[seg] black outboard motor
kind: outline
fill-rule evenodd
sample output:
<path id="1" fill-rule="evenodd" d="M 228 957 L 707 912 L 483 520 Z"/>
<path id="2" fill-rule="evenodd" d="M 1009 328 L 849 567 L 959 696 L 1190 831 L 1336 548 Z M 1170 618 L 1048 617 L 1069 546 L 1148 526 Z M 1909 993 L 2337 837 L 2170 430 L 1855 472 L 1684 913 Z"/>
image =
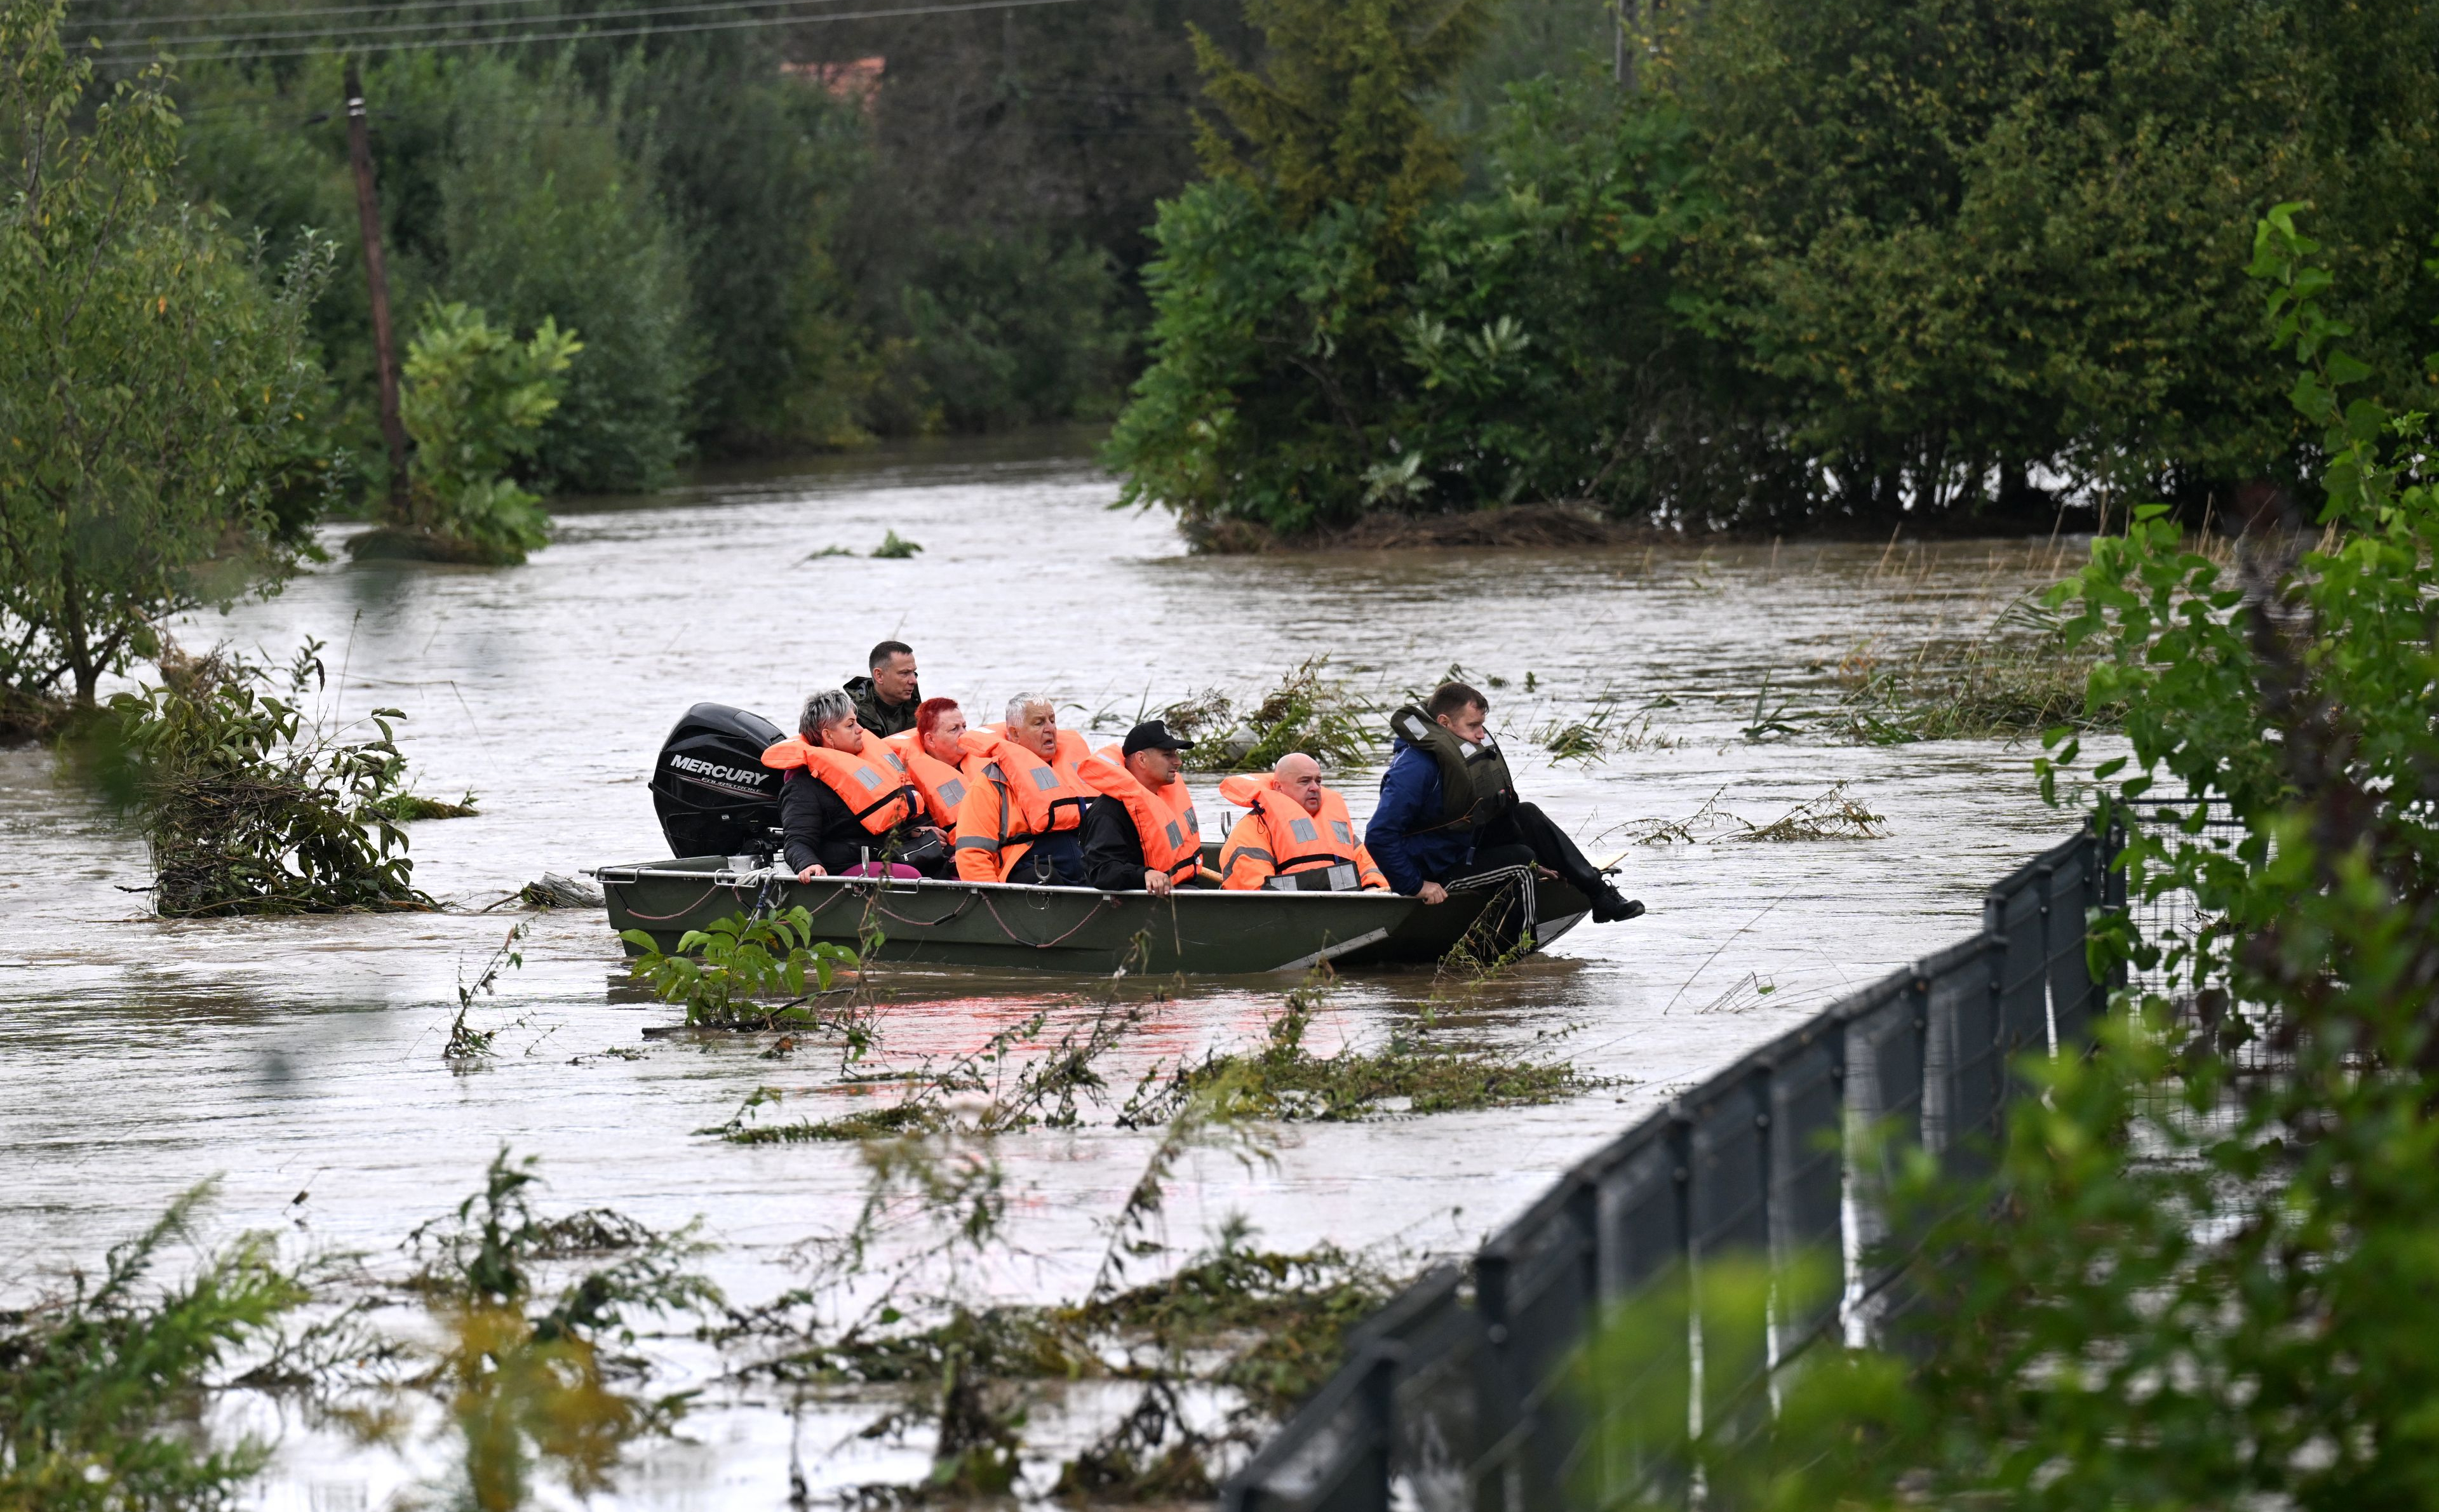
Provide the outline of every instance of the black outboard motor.
<path id="1" fill-rule="evenodd" d="M 780 823 L 781 773 L 761 765 L 761 752 L 786 738 L 783 731 L 752 712 L 710 703 L 694 704 L 671 730 L 656 760 L 650 785 L 654 806 L 673 856 L 754 854 L 767 859 L 774 849 L 773 832 Z"/>

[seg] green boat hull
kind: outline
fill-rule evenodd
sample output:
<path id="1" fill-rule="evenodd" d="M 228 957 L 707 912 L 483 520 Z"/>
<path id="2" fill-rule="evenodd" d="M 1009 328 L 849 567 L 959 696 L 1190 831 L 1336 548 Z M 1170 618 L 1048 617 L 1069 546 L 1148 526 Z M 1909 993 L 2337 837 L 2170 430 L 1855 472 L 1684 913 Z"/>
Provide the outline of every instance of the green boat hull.
<path id="1" fill-rule="evenodd" d="M 1088 974 L 1230 974 L 1300 971 L 1325 962 L 1338 968 L 1435 964 L 1460 945 L 1483 959 L 1512 950 L 1528 919 L 1533 950 L 1544 947 L 1589 914 L 1590 902 L 1564 881 L 1510 871 L 1462 888 L 1438 906 L 1382 892 L 1285 892 L 1184 888 L 1167 898 L 1083 888 L 831 878 L 799 881 L 782 872 L 732 870 L 725 857 L 695 857 L 597 868 L 613 929 L 646 931 L 660 950 L 673 952 L 684 934 L 738 913 L 806 908 L 816 937 L 851 945 L 877 930 L 884 961 Z"/>

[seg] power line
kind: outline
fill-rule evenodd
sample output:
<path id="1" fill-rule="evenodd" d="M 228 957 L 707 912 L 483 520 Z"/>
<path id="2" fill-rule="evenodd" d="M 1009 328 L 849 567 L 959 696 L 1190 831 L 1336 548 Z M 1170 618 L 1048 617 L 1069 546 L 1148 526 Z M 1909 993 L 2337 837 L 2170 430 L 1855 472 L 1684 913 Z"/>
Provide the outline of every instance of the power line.
<path id="1" fill-rule="evenodd" d="M 474 46 L 515 45 L 552 42 L 669 35 L 795 25 L 808 26 L 850 20 L 1006 10 L 1077 3 L 1080 0 L 977 0 L 973 3 L 923 6 L 806 16 L 794 15 L 677 26 L 604 29 L 581 29 L 564 32 L 328 45 L 276 50 L 241 48 L 181 58 L 181 62 L 193 62 L 316 56 L 348 52 L 367 54 Z M 139 50 L 112 59 L 119 62 L 141 54 Z M 703 9 L 727 9 L 735 7 L 721 4 Z"/>
<path id="2" fill-rule="evenodd" d="M 457 27 L 527 27 L 563 25 L 575 20 L 624 22 L 635 17 L 696 14 L 711 11 L 765 9 L 785 5 L 846 3 L 843 0 L 711 0 L 707 2 L 624 9 L 589 16 L 507 17 L 412 23 L 361 27 L 294 28 L 253 33 L 215 34 L 206 32 L 168 39 L 131 39 L 102 44 L 104 54 L 125 55 L 151 50 L 160 41 L 226 44 L 264 41 L 278 42 L 400 34 L 446 32 Z M 504 33 L 496 40 L 517 40 L 517 33 Z"/>
<path id="3" fill-rule="evenodd" d="M 283 11 L 256 11 L 234 17 L 223 12 L 192 12 L 182 15 L 107 18 L 65 22 L 69 26 L 84 28 L 185 25 L 225 22 L 231 20 L 253 21 L 292 19 L 311 16 L 387 13 L 460 9 L 490 5 L 525 5 L 547 3 L 547 0 L 415 0 L 411 3 L 330 6 Z"/>

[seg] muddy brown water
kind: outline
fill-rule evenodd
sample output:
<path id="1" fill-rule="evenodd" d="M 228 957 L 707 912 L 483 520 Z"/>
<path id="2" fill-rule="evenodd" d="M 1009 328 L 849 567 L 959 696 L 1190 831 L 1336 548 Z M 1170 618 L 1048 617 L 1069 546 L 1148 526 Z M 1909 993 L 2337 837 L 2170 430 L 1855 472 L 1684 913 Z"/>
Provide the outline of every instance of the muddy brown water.
<path id="1" fill-rule="evenodd" d="M 663 854 L 644 779 L 670 720 L 697 699 L 744 704 L 784 724 L 805 691 L 854 672 L 870 643 L 893 635 L 917 647 L 925 688 L 990 713 L 1020 688 L 1058 697 L 1063 720 L 1111 727 L 1214 685 L 1255 694 L 1316 652 L 1367 695 L 1427 686 L 1453 664 L 1502 683 L 1492 716 L 1527 792 L 1604 858 L 1642 821 L 1718 809 L 1763 824 L 1838 783 L 1887 823 L 1882 840 L 1632 846 L 1622 881 L 1651 912 L 1630 924 L 1578 928 L 1548 952 L 1466 994 L 1415 973 L 1344 980 L 1315 1033 L 1320 1043 L 1375 1041 L 1429 1005 L 1484 1040 L 1550 1042 L 1611 1087 L 1558 1106 L 1291 1128 L 1266 1165 L 1206 1150 L 1185 1163 L 1167 1202 L 1166 1237 L 1183 1253 L 1235 1213 L 1271 1248 L 1383 1245 L 1412 1254 L 1469 1248 L 1580 1155 L 1665 1098 L 1843 992 L 1975 928 L 1983 887 L 2071 827 L 2032 792 L 2029 745 L 1980 740 L 1871 749 L 1813 737 L 1747 740 L 1757 708 L 1817 706 L 1840 655 L 1979 630 L 2024 589 L 2051 580 L 2060 545 L 2038 541 L 1193 558 L 1163 516 L 1110 509 L 1116 489 L 1063 436 L 877 454 L 563 510 L 556 543 L 521 570 L 329 564 L 310 570 L 277 597 L 180 628 L 190 648 L 221 640 L 280 659 L 308 633 L 328 642 L 327 719 L 398 704 L 419 792 L 478 794 L 481 816 L 413 827 L 417 881 L 455 907 L 436 916 L 169 923 L 144 914 L 145 855 L 31 750 L 0 751 L 0 1277 L 25 1290 L 145 1225 L 178 1192 L 216 1176 L 215 1231 L 276 1228 L 293 1245 L 394 1254 L 403 1234 L 468 1194 L 502 1146 L 540 1158 L 548 1209 L 606 1205 L 660 1227 L 702 1218 L 710 1272 L 738 1302 L 766 1300 L 801 1275 L 800 1242 L 842 1230 L 864 1195 L 865 1170 L 850 1147 L 736 1147 L 701 1135 L 763 1085 L 803 1094 L 782 1116 L 840 1111 L 832 1052 L 763 1059 L 767 1040 L 644 1041 L 669 1014 L 617 989 L 620 950 L 597 914 L 543 913 L 477 1023 L 503 1026 L 493 1058 L 461 1072 L 440 1057 L 455 997 L 512 920 L 475 911 L 538 876 Z M 815 1494 L 922 1473 L 924 1447 L 854 1440 L 873 1408 L 715 1388 L 673 1440 L 643 1447 L 605 1504 L 667 1507 L 780 1505 L 793 1454 Z M 1089 1280 L 1153 1136 L 1113 1129 L 1105 1111 L 1082 1127 L 1003 1138 L 1013 1248 L 973 1284 L 1003 1294 L 1075 1295 Z M 962 1049 L 1041 1008 L 1070 1023 L 1108 996 L 1101 983 L 896 971 L 885 980 L 885 1052 L 898 1064 Z M 262 1506 L 375 1507 L 439 1471 L 446 1449 L 370 1450 L 251 1403 L 228 1411 L 284 1435 Z M 1151 1061 L 1256 1040 L 1285 984 L 1235 979 L 1181 984 L 1110 1067 L 1121 1089 Z M 1594 763 L 1551 761 L 1533 735 L 1607 705 L 1629 711 L 1647 738 Z M 703 1382 L 723 1361 L 672 1338 L 654 1344 L 668 1382 Z M 891 529 L 926 548 L 910 560 L 815 555 L 832 544 L 866 553 Z M 1361 817 L 1377 773 L 1336 775 Z M 1233 813 L 1197 778 L 1204 815 Z"/>

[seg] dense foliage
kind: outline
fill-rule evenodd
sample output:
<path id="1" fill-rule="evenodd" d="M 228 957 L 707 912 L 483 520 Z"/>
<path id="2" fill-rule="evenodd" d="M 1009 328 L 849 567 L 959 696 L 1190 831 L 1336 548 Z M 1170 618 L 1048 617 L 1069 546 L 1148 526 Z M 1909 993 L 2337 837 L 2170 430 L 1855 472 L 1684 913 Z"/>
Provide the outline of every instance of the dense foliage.
<path id="1" fill-rule="evenodd" d="M 285 697 L 276 696 L 267 670 L 233 656 L 168 661 L 164 685 L 115 696 L 87 734 L 98 775 L 148 837 L 155 875 L 154 906 L 170 916 L 321 913 L 352 909 L 429 908 L 433 901 L 412 886 L 406 836 L 392 816 L 392 804 L 404 788 L 405 761 L 393 741 L 398 709 L 371 710 L 371 738 L 340 740 L 308 720 L 303 701 L 325 681 L 316 643 L 308 643 L 285 673 Z"/>
<path id="2" fill-rule="evenodd" d="M 408 314 L 434 298 L 481 308 L 521 339 L 548 316 L 585 334 L 562 404 L 515 481 L 540 493 L 651 489 L 688 456 L 860 444 L 877 435 L 988 428 L 1108 414 L 1117 401 L 1130 325 L 1122 293 L 1153 197 L 1184 177 L 1186 38 L 1180 18 L 1145 0 L 1087 25 L 1044 14 L 989 18 L 987 54 L 962 17 L 895 26 L 884 35 L 826 26 L 800 38 L 751 30 L 494 48 L 449 44 L 372 54 L 363 72 L 396 311 Z M 307 225 L 338 239 L 349 265 L 314 311 L 345 401 L 333 418 L 376 475 L 371 338 L 334 55 L 257 58 L 209 40 L 299 28 L 266 1 L 203 25 L 162 20 L 165 38 L 189 40 L 179 95 L 188 110 L 192 191 L 282 245 Z M 978 70 L 1026 109 L 1063 113 L 1058 125 L 975 107 Z M 412 16 L 397 24 L 453 44 L 451 17 Z M 567 29 L 611 25 L 623 6 L 586 6 Z M 517 15 L 520 28 L 545 32 L 555 0 Z M 1078 74 L 1103 80 L 1096 91 L 1070 97 L 1060 79 Z M 454 17 L 473 40 L 503 22 Z M 134 15 L 192 8 L 132 4 Z"/>
<path id="3" fill-rule="evenodd" d="M 2357 278 L 2341 295 L 2374 389 L 2398 405 L 2424 383 L 2412 326 L 2422 255 L 2439 222 L 2439 14 L 2416 0 L 2334 7 L 2245 0 L 1726 1 L 1654 10 L 1661 23 L 1634 41 L 1638 88 L 1618 88 L 1607 59 L 1508 85 L 1506 104 L 1473 141 L 1474 186 L 1415 210 L 1412 253 L 1393 232 L 1407 197 L 1385 167 L 1333 182 L 1285 151 L 1264 173 L 1229 165 L 1164 205 L 1147 284 L 1154 302 L 1151 360 L 1109 451 L 1136 502 L 1164 504 L 1216 540 L 1254 527 L 1293 535 L 1343 525 L 1368 509 L 1442 510 L 1557 500 L 1702 525 L 1772 525 L 1960 511 L 2047 527 L 2061 499 L 2088 507 L 2132 495 L 2225 509 L 2234 483 L 2257 475 L 2300 479 L 2314 451 L 2253 354 L 2239 230 L 2273 200 L 2310 199 Z M 1291 115 L 1307 133 L 1357 140 L 1400 128 L 1435 80 L 1417 74 L 1394 92 L 1312 91 Z M 1329 64 L 1336 6 L 1280 0 L 1296 27 L 1273 26 L 1272 77 L 1291 79 Z M 1263 129 L 1242 74 L 1211 63 L 1215 98 Z"/>
<path id="4" fill-rule="evenodd" d="M 2189 892 L 2199 912 L 2143 938 L 2119 916 L 2094 943 L 2095 965 L 2157 969 L 2104 1023 L 2093 1053 L 2020 1065 L 2041 1095 L 2017 1098 L 1992 1178 L 1943 1182 L 1925 1165 L 1908 1182 L 1906 1231 L 1920 1241 L 1894 1353 L 1831 1353 L 1789 1377 L 1776 1426 L 1756 1445 L 1723 1428 L 1696 1449 L 1715 1503 L 1729 1505 L 2299 1506 L 2420 1505 L 2429 1497 L 2439 1365 L 2415 1320 L 2439 1278 L 2439 1037 L 2431 984 L 2439 979 L 2439 743 L 2428 715 L 2439 648 L 2431 609 L 2439 524 L 2431 419 L 2374 399 L 2376 339 L 2332 314 L 2330 275 L 2288 205 L 2260 222 L 2252 272 L 2266 286 L 2276 342 L 2302 363 L 2288 398 L 2324 457 L 2317 522 L 2270 487 L 2248 492 L 2244 550 L 2233 575 L 2194 550 L 2160 506 L 2149 506 L 2056 596 L 2099 658 L 2090 698 L 2127 700 L 2129 753 L 2092 766 L 2106 818 L 2127 824 L 2126 879 L 2137 899 Z M 2082 769 L 2077 743 L 2059 730 L 2043 782 Z"/>
<path id="5" fill-rule="evenodd" d="M 323 380 L 306 333 L 305 311 L 330 268 L 330 246 L 316 238 L 299 242 L 281 278 L 267 277 L 261 254 L 177 194 L 178 122 L 157 73 L 97 91 L 90 61 L 70 58 L 60 42 L 58 7 L 38 0 L 0 4 L 0 133 L 11 178 L 0 213 L 0 712 L 32 717 L 62 682 L 89 708 L 99 679 L 157 649 L 156 621 L 186 607 L 225 603 L 291 568 L 329 479 L 317 415 Z"/>
<path id="6" fill-rule="evenodd" d="M 529 340 L 518 342 L 464 305 L 430 306 L 403 365 L 402 418 L 415 445 L 409 525 L 466 544 L 487 560 L 515 561 L 548 540 L 548 524 L 536 496 L 519 488 L 505 475 L 511 463 L 537 451 L 543 428 L 560 406 L 561 377 L 583 344 L 545 314 Z"/>

